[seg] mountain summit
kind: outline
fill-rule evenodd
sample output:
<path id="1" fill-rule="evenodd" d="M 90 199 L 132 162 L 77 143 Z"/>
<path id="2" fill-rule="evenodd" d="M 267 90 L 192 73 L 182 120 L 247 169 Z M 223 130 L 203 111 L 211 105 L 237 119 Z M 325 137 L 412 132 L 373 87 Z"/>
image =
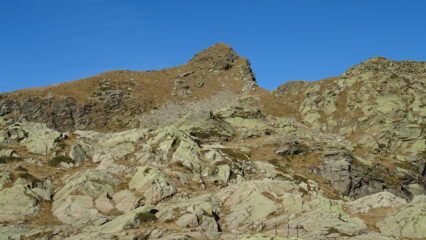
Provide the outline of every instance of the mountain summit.
<path id="1" fill-rule="evenodd" d="M 95 130 L 114 130 L 136 127 L 140 126 L 139 117 L 166 104 L 192 102 L 211 98 L 218 94 L 226 95 L 225 99 L 231 99 L 234 94 L 239 94 L 256 85 L 254 77 L 248 60 L 237 55 L 233 49 L 225 44 L 219 43 L 197 54 L 186 64 L 176 67 L 155 71 L 145 71 L 141 72 L 120 70 L 107 72 L 91 77 L 75 81 L 40 88 L 26 89 L 0 95 L 0 116 L 7 116 L 11 119 L 24 119 L 31 121 L 46 123 L 50 127 L 60 130 L 90 129 Z"/>
<path id="2" fill-rule="evenodd" d="M 0 95 L 0 239 L 50 239 L 54 240 L 111 239 L 154 239 L 158 240 L 185 239 L 265 240 L 270 239 L 384 239 L 426 239 L 426 76 L 426 62 L 391 60 L 377 56 L 350 68 L 342 75 L 313 82 L 299 81 L 287 82 L 271 92 L 258 87 L 248 61 L 224 43 L 218 43 L 194 56 L 184 65 L 156 71 L 111 71 L 88 78 L 41 88 L 26 89 Z"/>

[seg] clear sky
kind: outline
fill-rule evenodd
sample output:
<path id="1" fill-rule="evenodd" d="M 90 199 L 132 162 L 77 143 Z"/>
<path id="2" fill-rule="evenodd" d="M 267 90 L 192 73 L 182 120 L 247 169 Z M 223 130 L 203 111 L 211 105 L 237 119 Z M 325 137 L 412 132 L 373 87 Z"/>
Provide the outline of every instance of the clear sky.
<path id="1" fill-rule="evenodd" d="M 249 58 L 260 86 L 272 90 L 284 82 L 292 80 L 306 80 L 311 81 L 341 74 L 349 67 L 373 56 L 384 56 L 391 59 L 426 60 L 426 0 L 346 0 L 210 0 L 21 0 L 0 0 L 0 92 L 52 84 L 87 77 L 104 71 L 120 69 L 137 70 L 153 70 L 183 64 L 197 52 L 217 42 L 229 43 L 240 55 Z"/>

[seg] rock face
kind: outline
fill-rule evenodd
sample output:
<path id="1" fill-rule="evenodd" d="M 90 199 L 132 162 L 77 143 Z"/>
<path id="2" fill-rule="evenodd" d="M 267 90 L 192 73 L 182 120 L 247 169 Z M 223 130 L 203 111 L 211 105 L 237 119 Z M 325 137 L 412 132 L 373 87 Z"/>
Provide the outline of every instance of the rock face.
<path id="1" fill-rule="evenodd" d="M 217 44 L 194 56 L 187 64 L 165 70 L 141 72 L 115 71 L 76 81 L 47 87 L 0 94 L 0 239 L 50 239 L 54 240 L 119 239 L 131 240 L 138 239 L 174 240 L 179 239 L 306 239 L 351 239 L 356 240 L 425 239 L 426 213 L 426 100 L 426 62 L 396 61 L 375 57 L 349 69 L 343 75 L 314 82 L 299 81 L 286 83 L 271 93 L 256 86 L 248 61 L 238 55 L 227 45 Z"/>

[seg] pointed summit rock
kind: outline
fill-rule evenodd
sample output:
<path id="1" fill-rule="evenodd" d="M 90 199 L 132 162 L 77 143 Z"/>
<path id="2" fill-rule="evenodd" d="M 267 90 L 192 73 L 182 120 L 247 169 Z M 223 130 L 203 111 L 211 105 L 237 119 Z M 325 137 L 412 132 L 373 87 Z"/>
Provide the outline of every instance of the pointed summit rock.
<path id="1" fill-rule="evenodd" d="M 207 111 L 222 106 L 226 102 L 236 98 L 241 93 L 256 89 L 255 79 L 248 60 L 239 56 L 229 45 L 218 43 L 195 55 L 188 63 L 175 67 L 153 71 L 137 71 L 119 70 L 107 72 L 83 79 L 40 88 L 24 89 L 9 93 L 0 94 L 0 116 L 5 116 L 11 120 L 25 119 L 29 121 L 44 123 L 49 127 L 62 131 L 79 129 L 80 130 L 114 130 L 163 124 L 167 121 L 172 121 L 174 117 L 152 116 L 151 112 L 169 107 L 173 104 L 181 104 L 180 110 L 175 112 L 176 106 L 168 115 L 181 115 L 194 111 L 181 106 L 190 104 L 196 106 L 201 100 L 206 107 L 200 108 Z"/>

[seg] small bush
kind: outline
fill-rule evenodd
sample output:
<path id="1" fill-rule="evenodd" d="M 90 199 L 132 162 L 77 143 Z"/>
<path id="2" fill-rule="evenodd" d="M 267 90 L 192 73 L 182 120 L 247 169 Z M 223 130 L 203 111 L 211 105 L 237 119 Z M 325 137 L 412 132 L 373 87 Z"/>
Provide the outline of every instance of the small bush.
<path id="1" fill-rule="evenodd" d="M 22 158 L 18 157 L 9 157 L 4 156 L 0 157 L 0 164 L 3 163 L 11 162 L 16 161 L 22 161 Z"/>
<path id="2" fill-rule="evenodd" d="M 148 212 L 144 213 L 143 213 L 139 215 L 139 220 L 142 222 L 146 222 L 155 221 L 157 219 L 155 215 L 158 211 L 157 209 L 153 209 Z"/>
<path id="3" fill-rule="evenodd" d="M 74 163 L 75 161 L 68 157 L 62 156 L 57 156 L 53 158 L 49 161 L 48 160 L 48 165 L 52 167 L 58 167 L 61 162 L 70 163 Z"/>
<path id="4" fill-rule="evenodd" d="M 21 166 L 19 166 L 14 169 L 17 171 L 26 172 L 29 171 L 25 168 Z"/>

